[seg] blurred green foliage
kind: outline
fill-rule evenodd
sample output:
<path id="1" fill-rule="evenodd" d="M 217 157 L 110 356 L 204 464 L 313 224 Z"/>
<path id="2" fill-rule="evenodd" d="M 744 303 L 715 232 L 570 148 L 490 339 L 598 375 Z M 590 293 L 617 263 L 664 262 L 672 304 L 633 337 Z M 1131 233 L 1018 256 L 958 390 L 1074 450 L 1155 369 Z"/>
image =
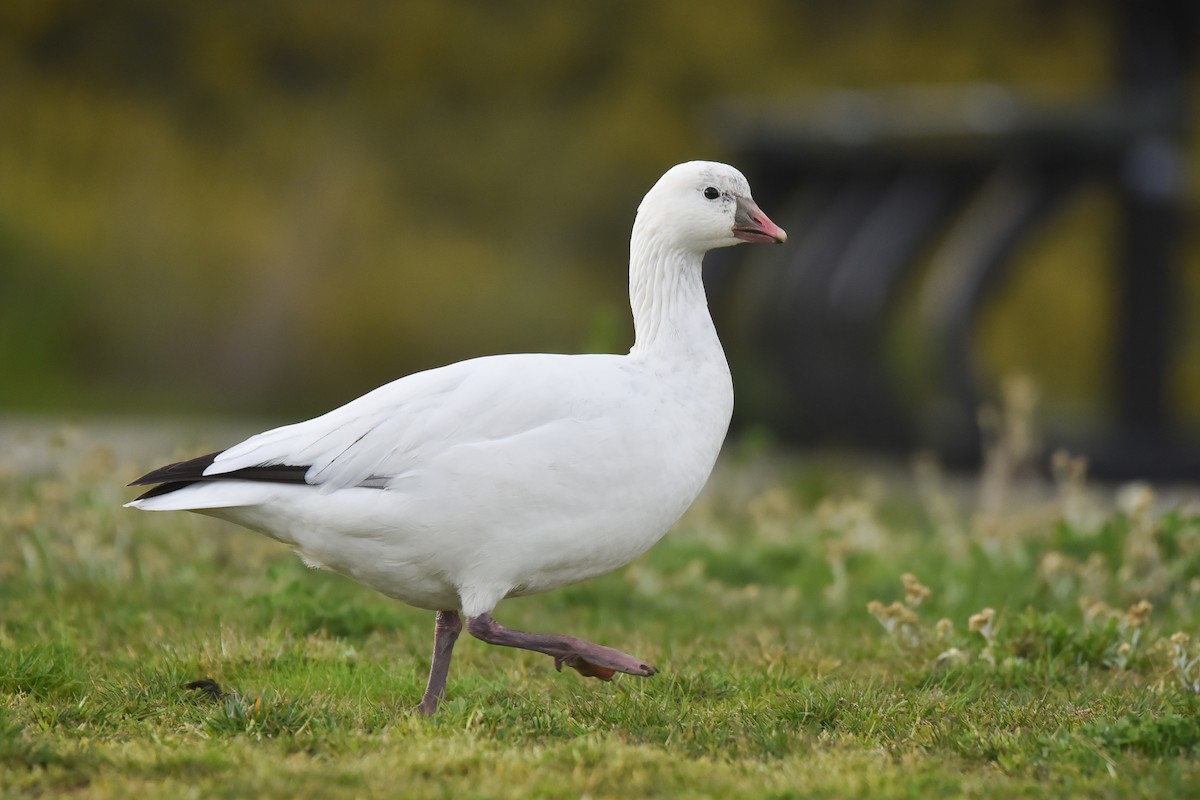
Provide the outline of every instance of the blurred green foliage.
<path id="1" fill-rule="evenodd" d="M 771 1 L 566 4 L 527 2 L 154 2 L 150 0 L 16 0 L 0 10 L 0 408 L 231 410 L 291 414 L 315 412 L 406 372 L 489 351 L 627 349 L 625 270 L 627 231 L 639 197 L 666 166 L 693 157 L 728 158 L 704 114 L 714 100 L 727 95 L 777 96 L 801 88 L 995 80 L 1066 97 L 1101 91 L 1110 78 L 1111 20 L 1094 2 L 900 0 L 831 3 Z M 1103 288 L 1082 290 L 1070 242 L 1030 286 L 1019 283 L 984 335 L 991 358 L 1004 369 L 1057 358 L 1068 391 L 1087 394 L 1098 380 L 1093 331 L 1107 324 Z M 1058 316 L 1070 346 L 1048 357 L 1039 331 L 1002 322 L 1017 307 L 1021 319 Z M 1084 243 L 1096 219 L 1085 214 L 1065 239 Z M 1200 333 L 1190 321 L 1185 338 L 1200 364 Z M 1180 378 L 1191 397 L 1200 397 L 1200 373 Z"/>

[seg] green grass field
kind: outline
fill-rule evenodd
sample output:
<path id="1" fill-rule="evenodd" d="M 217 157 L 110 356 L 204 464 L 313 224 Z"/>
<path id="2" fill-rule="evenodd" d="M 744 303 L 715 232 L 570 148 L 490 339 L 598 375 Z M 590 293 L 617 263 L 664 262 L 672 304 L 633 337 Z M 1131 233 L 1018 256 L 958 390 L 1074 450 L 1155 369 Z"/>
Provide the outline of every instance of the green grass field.
<path id="1" fill-rule="evenodd" d="M 0 441 L 0 796 L 100 797 L 796 797 L 1182 797 L 1200 794 L 1200 671 L 1196 606 L 1200 587 L 1200 519 L 1193 493 L 1087 486 L 1071 463 L 1059 463 L 1057 484 L 1021 483 L 999 467 L 980 480 L 947 478 L 931 464 L 868 465 L 835 458 L 795 460 L 734 443 L 706 495 L 656 549 L 619 573 L 556 592 L 501 604 L 496 617 L 510 626 L 573 633 L 645 657 L 662 671 L 647 681 L 620 676 L 608 684 L 554 671 L 550 658 L 460 640 L 443 709 L 432 721 L 409 713 L 424 687 L 433 615 L 407 608 L 335 575 L 307 570 L 282 547 L 256 534 L 188 514 L 139 514 L 121 508 L 126 480 L 174 455 L 166 433 L 155 439 L 89 429 L 22 433 L 9 425 Z M 222 697 L 184 686 L 202 678 L 218 682 Z"/>

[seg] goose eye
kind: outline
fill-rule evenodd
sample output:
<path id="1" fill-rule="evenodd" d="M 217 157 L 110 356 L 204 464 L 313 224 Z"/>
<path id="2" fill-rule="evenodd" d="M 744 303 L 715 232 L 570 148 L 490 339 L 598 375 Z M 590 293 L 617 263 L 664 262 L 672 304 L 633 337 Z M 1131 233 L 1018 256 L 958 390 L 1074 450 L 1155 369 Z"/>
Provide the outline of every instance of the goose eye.
<path id="1" fill-rule="evenodd" d="M 704 195 L 707 199 L 712 200 L 717 199 L 720 195 L 719 191 L 714 187 L 710 186 L 704 189 Z"/>

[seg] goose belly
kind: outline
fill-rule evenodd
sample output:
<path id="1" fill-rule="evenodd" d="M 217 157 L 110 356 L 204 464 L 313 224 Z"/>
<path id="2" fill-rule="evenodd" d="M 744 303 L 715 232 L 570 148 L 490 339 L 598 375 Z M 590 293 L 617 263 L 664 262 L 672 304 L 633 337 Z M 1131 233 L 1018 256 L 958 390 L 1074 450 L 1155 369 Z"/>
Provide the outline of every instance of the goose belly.
<path id="1" fill-rule="evenodd" d="M 436 539 L 401 522 L 396 512 L 396 497 L 378 489 L 350 488 L 324 494 L 312 486 L 275 486 L 256 503 L 227 508 L 199 509 L 202 513 L 242 525 L 288 545 L 308 567 L 331 570 L 415 607 L 438 610 L 459 608 L 459 593 L 445 565 Z"/>
<path id="2" fill-rule="evenodd" d="M 715 452 L 677 461 L 654 459 L 616 464 L 598 458 L 572 465 L 552 464 L 475 474 L 467 465 L 481 461 L 465 457 L 459 468 L 409 476 L 387 489 L 353 487 L 325 493 L 313 486 L 276 485 L 256 503 L 204 511 L 266 534 L 292 547 L 308 565 L 333 570 L 413 606 L 432 609 L 459 608 L 464 591 L 478 592 L 491 604 L 505 596 L 532 594 L 607 573 L 629 562 L 655 544 L 693 501 L 710 473 Z"/>

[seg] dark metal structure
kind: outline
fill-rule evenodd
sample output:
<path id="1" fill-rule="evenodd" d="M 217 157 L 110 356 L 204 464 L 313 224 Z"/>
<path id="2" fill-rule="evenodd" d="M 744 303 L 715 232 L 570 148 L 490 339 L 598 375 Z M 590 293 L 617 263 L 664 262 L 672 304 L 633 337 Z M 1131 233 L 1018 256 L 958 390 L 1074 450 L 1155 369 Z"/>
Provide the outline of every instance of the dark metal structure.
<path id="1" fill-rule="evenodd" d="M 1106 439 L 1069 444 L 1090 455 L 1095 472 L 1113 475 L 1200 477 L 1200 448 L 1180 446 L 1170 415 L 1167 392 L 1185 170 L 1185 141 L 1190 111 L 1187 82 L 1200 31 L 1200 5 L 1189 0 L 1148 0 L 1114 3 L 1120 33 L 1114 90 L 1108 98 L 1066 106 L 1043 104 L 997 85 L 812 94 L 780 108 L 730 102 L 717 115 L 739 162 L 755 177 L 755 192 L 764 208 L 783 209 L 777 216 L 794 241 L 758 278 L 755 339 L 787 383 L 786 403 L 798 413 L 775 421 L 783 434 L 805 441 L 826 440 L 899 449 L 931 445 L 954 463 L 978 461 L 981 443 L 976 414 L 986 391 L 969 344 L 979 310 L 1028 237 L 1084 186 L 1101 185 L 1118 199 L 1122 229 L 1118 260 L 1120 316 L 1111 368 L 1116 424 Z M 915 412 L 894 377 L 886 342 L 888 315 L 905 280 L 926 261 L 931 264 L 920 289 L 923 326 L 937 366 L 935 396 Z M 749 271 L 727 269 L 736 252 L 711 263 L 707 276 L 716 311 Z"/>

